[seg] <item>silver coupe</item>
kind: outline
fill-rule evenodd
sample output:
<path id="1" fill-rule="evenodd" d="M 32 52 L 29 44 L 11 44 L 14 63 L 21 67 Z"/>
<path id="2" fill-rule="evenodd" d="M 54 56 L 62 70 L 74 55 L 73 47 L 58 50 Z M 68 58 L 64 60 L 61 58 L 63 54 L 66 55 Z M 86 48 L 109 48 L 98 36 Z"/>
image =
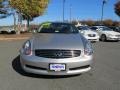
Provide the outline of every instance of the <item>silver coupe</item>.
<path id="1" fill-rule="evenodd" d="M 83 73 L 89 71 L 91 68 L 91 66 L 93 58 L 93 49 L 90 42 L 81 35 L 78 30 L 74 25 L 68 23 L 54 22 L 48 22 L 41 24 L 36 34 L 33 35 L 30 39 L 26 41 L 20 51 L 20 62 L 22 67 L 24 71 L 31 73 L 39 74 L 44 75 L 71 75 Z"/>

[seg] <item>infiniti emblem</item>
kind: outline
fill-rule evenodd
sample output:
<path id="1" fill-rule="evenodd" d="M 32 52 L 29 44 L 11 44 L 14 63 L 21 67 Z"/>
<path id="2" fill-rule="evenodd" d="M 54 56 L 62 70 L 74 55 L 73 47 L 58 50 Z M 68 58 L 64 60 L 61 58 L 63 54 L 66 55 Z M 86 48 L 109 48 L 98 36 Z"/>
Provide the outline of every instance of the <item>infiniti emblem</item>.
<path id="1" fill-rule="evenodd" d="M 63 53 L 62 52 L 57 52 L 53 54 L 57 57 L 59 57 L 63 56 Z"/>

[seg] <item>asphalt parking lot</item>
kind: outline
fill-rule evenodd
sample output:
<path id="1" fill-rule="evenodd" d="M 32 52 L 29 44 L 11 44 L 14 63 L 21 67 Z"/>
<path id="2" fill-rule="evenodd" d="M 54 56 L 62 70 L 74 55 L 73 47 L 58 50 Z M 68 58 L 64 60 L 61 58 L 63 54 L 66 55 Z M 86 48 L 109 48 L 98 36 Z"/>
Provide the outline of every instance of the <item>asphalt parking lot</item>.
<path id="1" fill-rule="evenodd" d="M 21 47 L 24 41 L 25 40 L 20 40 L 18 41 L 0 41 L 0 90 L 120 90 L 120 42 L 101 42 L 93 43 L 94 53 L 94 61 L 92 70 L 90 72 L 80 75 L 65 77 L 61 77 L 43 76 L 37 75 L 31 74 L 31 75 L 24 73 L 21 69 L 19 65 L 19 50 Z"/>

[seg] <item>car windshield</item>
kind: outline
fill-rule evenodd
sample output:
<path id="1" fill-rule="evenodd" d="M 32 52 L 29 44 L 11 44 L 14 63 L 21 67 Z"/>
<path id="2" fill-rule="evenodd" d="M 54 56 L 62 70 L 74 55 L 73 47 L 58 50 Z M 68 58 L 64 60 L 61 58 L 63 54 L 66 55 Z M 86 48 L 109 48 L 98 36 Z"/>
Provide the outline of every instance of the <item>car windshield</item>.
<path id="1" fill-rule="evenodd" d="M 81 30 L 90 30 L 90 28 L 86 26 L 79 26 L 78 29 Z"/>
<path id="2" fill-rule="evenodd" d="M 38 33 L 78 33 L 78 31 L 76 27 L 74 25 L 65 23 L 46 23 L 41 25 L 39 31 L 38 29 Z"/>
<path id="3" fill-rule="evenodd" d="M 107 27 L 100 27 L 100 30 L 105 31 L 113 31 L 113 30 Z"/>

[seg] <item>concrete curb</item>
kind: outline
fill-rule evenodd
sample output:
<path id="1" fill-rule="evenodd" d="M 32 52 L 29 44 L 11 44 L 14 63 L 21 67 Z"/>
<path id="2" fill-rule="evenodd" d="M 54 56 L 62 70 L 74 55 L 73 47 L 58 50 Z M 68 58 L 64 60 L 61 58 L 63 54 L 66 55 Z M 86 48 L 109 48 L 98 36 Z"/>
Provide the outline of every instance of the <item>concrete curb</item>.
<path id="1" fill-rule="evenodd" d="M 0 41 L 9 40 L 7 41 L 16 40 L 24 40 L 30 38 L 28 37 L 19 37 L 17 38 L 0 38 Z"/>

